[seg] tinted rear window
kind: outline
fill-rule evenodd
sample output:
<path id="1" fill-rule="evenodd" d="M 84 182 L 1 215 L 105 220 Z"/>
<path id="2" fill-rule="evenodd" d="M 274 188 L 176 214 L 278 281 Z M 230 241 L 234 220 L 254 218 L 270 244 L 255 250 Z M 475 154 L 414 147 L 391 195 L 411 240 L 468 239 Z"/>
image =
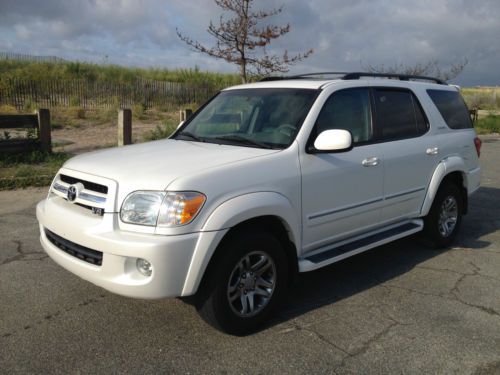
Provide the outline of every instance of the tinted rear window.
<path id="1" fill-rule="evenodd" d="M 455 91 L 431 90 L 426 90 L 431 99 L 434 103 L 448 126 L 453 129 L 461 129 L 472 128 L 473 126 L 469 113 L 464 101 L 459 92 Z"/>
<path id="2" fill-rule="evenodd" d="M 380 139 L 386 141 L 415 137 L 427 131 L 427 123 L 421 110 L 412 93 L 406 90 L 378 88 L 374 90 L 374 97 L 376 109 L 376 125 L 378 129 Z"/>

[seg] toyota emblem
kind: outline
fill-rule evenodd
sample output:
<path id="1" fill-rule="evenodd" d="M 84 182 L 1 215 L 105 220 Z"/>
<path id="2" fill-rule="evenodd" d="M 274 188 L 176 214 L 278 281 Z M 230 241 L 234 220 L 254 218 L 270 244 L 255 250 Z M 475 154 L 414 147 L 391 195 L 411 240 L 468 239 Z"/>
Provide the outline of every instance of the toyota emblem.
<path id="1" fill-rule="evenodd" d="M 67 197 L 68 201 L 72 202 L 76 199 L 78 194 L 78 190 L 76 186 L 74 185 L 70 185 L 67 191 Z"/>

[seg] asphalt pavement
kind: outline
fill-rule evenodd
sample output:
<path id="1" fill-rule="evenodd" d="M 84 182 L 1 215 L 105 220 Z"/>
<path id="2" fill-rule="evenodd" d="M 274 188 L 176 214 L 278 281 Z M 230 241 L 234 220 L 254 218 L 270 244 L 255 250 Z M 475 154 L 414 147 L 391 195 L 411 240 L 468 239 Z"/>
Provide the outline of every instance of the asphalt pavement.
<path id="1" fill-rule="evenodd" d="M 411 237 L 375 249 L 317 271 L 301 275 L 298 285 L 292 288 L 287 304 L 277 317 L 258 333 L 244 337 L 233 337 L 215 331 L 201 320 L 191 306 L 177 299 L 152 301 L 136 300 L 114 295 L 78 278 L 55 264 L 41 249 L 34 205 L 46 195 L 47 188 L 0 192 L 0 373 L 159 373 L 328 373 L 385 374 L 389 373 L 500 374 L 500 161 L 500 138 L 485 136 L 481 160 L 483 171 L 482 187 L 470 200 L 469 213 L 464 219 L 462 229 L 454 247 L 443 250 L 430 250 Z"/>

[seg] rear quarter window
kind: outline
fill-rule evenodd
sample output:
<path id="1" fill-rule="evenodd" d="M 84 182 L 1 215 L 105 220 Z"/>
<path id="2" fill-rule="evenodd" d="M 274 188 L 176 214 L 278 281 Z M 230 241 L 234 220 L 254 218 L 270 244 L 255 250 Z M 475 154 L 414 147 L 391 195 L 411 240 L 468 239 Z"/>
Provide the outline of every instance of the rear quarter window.
<path id="1" fill-rule="evenodd" d="M 454 129 L 463 129 L 472 128 L 473 126 L 468 109 L 463 99 L 458 91 L 431 90 L 427 90 L 428 95 L 436 106 L 449 128 Z"/>

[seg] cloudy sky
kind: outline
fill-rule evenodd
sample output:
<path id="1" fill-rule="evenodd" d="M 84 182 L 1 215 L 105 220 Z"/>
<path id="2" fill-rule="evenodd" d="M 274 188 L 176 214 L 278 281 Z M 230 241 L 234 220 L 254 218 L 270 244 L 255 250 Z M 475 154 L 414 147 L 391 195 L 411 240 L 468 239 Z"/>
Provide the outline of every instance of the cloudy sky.
<path id="1" fill-rule="evenodd" d="M 463 85 L 500 85 L 500 0 L 307 0 L 254 0 L 255 7 L 265 9 L 285 5 L 282 13 L 271 20 L 278 24 L 291 23 L 291 31 L 272 45 L 268 52 L 282 53 L 285 48 L 291 53 L 314 48 L 315 54 L 292 69 L 291 73 L 332 70 L 360 71 L 361 64 L 384 65 L 424 63 L 435 59 L 445 68 L 452 63 L 466 58 L 469 62 L 464 71 L 454 82 Z M 74 60 L 172 68 L 193 68 L 197 66 L 203 70 L 229 72 L 236 72 L 236 68 L 224 62 L 195 53 L 179 40 L 175 32 L 177 28 L 200 42 L 211 45 L 206 29 L 210 20 L 218 21 L 220 11 L 212 0 L 0 0 L 0 51 L 27 53 L 39 55 L 52 55 Z"/>

